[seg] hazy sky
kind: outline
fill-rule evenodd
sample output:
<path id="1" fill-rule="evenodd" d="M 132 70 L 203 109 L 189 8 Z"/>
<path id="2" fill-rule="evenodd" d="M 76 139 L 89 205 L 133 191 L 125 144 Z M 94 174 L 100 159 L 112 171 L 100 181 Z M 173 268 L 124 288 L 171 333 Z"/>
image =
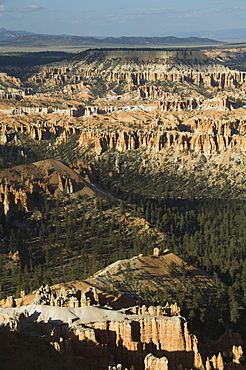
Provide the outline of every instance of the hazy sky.
<path id="1" fill-rule="evenodd" d="M 175 0 L 171 1 L 161 0 L 70 0 L 24 0 L 0 0 L 0 26 L 12 30 L 24 30 L 36 33 L 55 34 L 64 34 L 84 36 L 167 36 L 171 35 L 178 36 L 206 36 L 206 31 L 213 31 L 227 29 L 245 28 L 246 14 L 246 0 L 224 0 L 220 1 L 208 0 Z"/>

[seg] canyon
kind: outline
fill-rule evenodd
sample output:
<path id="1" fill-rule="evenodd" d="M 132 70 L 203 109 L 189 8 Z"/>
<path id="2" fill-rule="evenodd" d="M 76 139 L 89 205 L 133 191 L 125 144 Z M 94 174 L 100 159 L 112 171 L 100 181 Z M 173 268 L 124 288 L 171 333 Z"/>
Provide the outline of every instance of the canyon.
<path id="1" fill-rule="evenodd" d="M 63 61 L 23 68 L 21 72 L 9 67 L 0 74 L 0 210 L 1 268 L 0 335 L 15 343 L 24 363 L 35 363 L 35 352 L 42 368 L 78 369 L 193 370 L 223 370 L 246 369 L 243 354 L 245 347 L 245 276 L 244 219 L 246 148 L 246 51 L 245 47 L 211 47 L 176 49 L 93 49 L 65 57 Z M 3 369 L 18 366 L 18 359 L 7 346 L 0 362 Z M 33 337 L 33 346 L 43 349 L 40 353 L 34 348 L 28 360 L 22 349 L 23 341 L 30 344 Z M 226 201 L 235 213 L 231 215 Z M 202 208 L 206 202 L 211 209 Z M 69 270 L 75 278 L 71 282 Z M 216 219 L 214 226 L 209 217 Z M 45 283 L 39 288 L 42 278 Z M 206 266 L 206 272 L 199 268 Z"/>

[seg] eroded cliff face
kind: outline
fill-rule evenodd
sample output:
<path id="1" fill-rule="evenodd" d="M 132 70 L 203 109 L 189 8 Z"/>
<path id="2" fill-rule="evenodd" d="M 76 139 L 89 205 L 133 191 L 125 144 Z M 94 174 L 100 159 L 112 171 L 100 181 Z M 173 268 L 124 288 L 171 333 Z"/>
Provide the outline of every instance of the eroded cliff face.
<path id="1" fill-rule="evenodd" d="M 74 331 L 74 335 L 79 336 L 80 341 L 84 341 L 86 336 L 87 340 L 95 342 L 95 338 L 91 335 L 91 328 L 93 328 L 97 342 L 101 345 L 106 345 L 110 353 L 113 357 L 116 363 L 122 363 L 126 366 L 134 365 L 135 369 L 139 370 L 144 369 L 144 359 L 147 354 L 151 353 L 158 357 L 168 357 L 168 369 L 172 370 L 176 369 L 177 364 L 181 363 L 184 367 L 189 368 L 195 367 L 199 369 L 204 369 L 202 362 L 201 356 L 198 351 L 196 338 L 188 333 L 187 324 L 183 318 L 174 318 L 154 317 L 144 318 L 136 317 L 135 320 L 120 322 L 96 323 L 91 325 L 87 335 L 86 329 L 83 330 L 81 336 L 79 330 Z M 88 346 L 83 346 L 84 354 L 91 350 L 88 342 Z M 98 363 L 103 361 L 99 353 L 98 359 Z"/>
<path id="2" fill-rule="evenodd" d="M 29 165 L 17 166 L 10 169 L 0 170 L 0 215 L 10 216 L 11 215 L 15 215 L 19 212 L 29 212 L 33 211 L 40 199 L 47 199 L 58 196 L 58 194 L 71 194 L 80 190 L 90 196 L 94 196 L 89 186 L 90 179 L 86 173 L 86 169 L 83 170 L 79 165 L 74 169 L 70 168 L 63 163 L 55 160 L 48 160 L 34 163 Z"/>
<path id="3" fill-rule="evenodd" d="M 16 89 L 21 87 L 21 83 L 20 79 L 16 78 L 17 77 L 10 76 L 6 73 L 0 73 L 0 88 L 5 90 L 6 88 L 6 84 L 8 87 L 8 92 L 10 95 L 6 94 L 0 95 L 1 97 L 8 98 L 16 98 Z M 0 93 L 1 94 L 4 92 L 2 91 Z M 12 93 L 14 95 L 11 95 Z"/>
<path id="4" fill-rule="evenodd" d="M 246 127 L 246 114 L 243 108 L 232 110 L 211 107 L 200 110 L 182 110 L 171 112 L 162 110 L 163 105 L 158 104 L 153 110 L 147 110 L 147 106 L 141 107 L 137 110 L 132 107 L 119 110 L 112 109 L 99 114 L 94 107 L 89 114 L 78 117 L 67 118 L 56 114 L 46 114 L 41 117 L 30 114 L 16 117 L 2 116 L 0 140 L 2 145 L 17 145 L 24 141 L 30 141 L 34 145 L 45 142 L 48 152 L 52 155 L 62 144 L 67 152 L 76 154 L 75 163 L 86 154 L 88 162 L 96 164 L 99 157 L 106 161 L 107 156 L 114 157 L 114 169 L 119 175 L 130 159 L 137 155 L 139 160 L 134 162 L 139 173 L 144 173 L 146 168 L 155 173 L 166 170 L 168 164 L 172 171 L 176 170 L 180 174 L 195 173 L 198 177 L 202 174 L 195 170 L 204 167 L 212 184 L 220 174 L 222 166 L 226 171 L 229 179 L 237 174 L 236 182 L 240 181 L 246 161 L 245 157 L 246 145 L 245 137 Z M 46 195 L 56 194 L 55 188 L 46 184 L 41 179 L 35 186 L 36 190 L 32 190 L 22 184 L 17 187 L 11 183 L 11 190 L 7 192 L 1 191 L 2 201 L 6 203 L 6 211 L 13 195 L 17 190 L 23 189 L 30 194 L 41 188 Z M 74 186 L 73 181 L 64 178 L 57 178 L 57 187 L 68 194 L 74 192 Z M 28 160 L 28 152 L 19 149 L 19 155 Z M 13 197 L 24 199 L 24 194 Z M 123 156 L 124 167 L 119 158 Z M 20 202 L 27 205 L 29 201 Z M 31 209 L 25 205 L 24 209 Z M 17 199 L 14 204 L 20 203 Z M 4 187 L 6 182 L 2 181 Z"/>
<path id="5" fill-rule="evenodd" d="M 4 74 L 2 78 L 8 81 L 9 87 L 0 92 L 0 97 L 2 104 L 0 112 L 0 142 L 5 148 L 15 146 L 21 162 L 30 162 L 28 151 L 18 146 L 40 147 L 44 150 L 46 158 L 60 158 L 74 164 L 78 161 L 92 162 L 100 173 L 97 163 L 111 156 L 115 164 L 104 177 L 121 173 L 121 169 L 131 161 L 135 161 L 135 174 L 144 174 L 149 171 L 150 179 L 157 174 L 166 170 L 173 175 L 178 174 L 187 180 L 190 174 L 197 179 L 205 174 L 203 182 L 213 187 L 216 183 L 223 167 L 229 183 L 238 187 L 240 193 L 244 188 L 243 171 L 246 164 L 245 152 L 246 148 L 245 133 L 246 112 L 244 108 L 246 72 L 230 68 L 226 65 L 235 51 L 219 51 L 218 57 L 215 50 L 200 51 L 196 50 L 162 51 L 158 50 L 90 50 L 76 56 L 70 60 L 41 67 L 39 72 L 31 77 L 29 87 L 23 86 L 21 92 L 15 91 L 10 85 L 20 86 L 20 81 Z M 31 190 L 20 184 L 17 188 L 11 183 L 11 189 L 1 192 L 4 215 L 9 212 L 10 204 L 20 205 L 24 211 L 30 210 L 30 198 Z M 34 186 L 49 196 L 57 193 L 56 189 L 71 194 L 74 190 L 74 181 L 57 177 L 57 184 L 55 188 L 42 182 Z"/>
<path id="6" fill-rule="evenodd" d="M 95 51 L 91 50 L 80 54 L 81 58 L 73 61 L 66 64 L 43 67 L 38 74 L 30 78 L 29 82 L 34 84 L 53 85 L 78 84 L 87 81 L 84 86 L 94 79 L 102 79 L 107 83 L 117 83 L 118 86 L 125 84 L 126 89 L 131 90 L 138 86 L 142 86 L 148 84 L 176 82 L 182 84 L 187 83 L 215 89 L 244 88 L 246 84 L 246 73 L 241 71 L 231 69 L 223 65 L 220 60 L 215 60 L 212 53 L 210 60 L 206 54 L 199 51 L 146 51 L 142 50 L 138 51 L 121 51 L 117 50 L 111 51 Z"/>
<path id="7" fill-rule="evenodd" d="M 18 141 L 18 137 L 22 135 L 35 141 L 52 140 L 64 141 L 76 134 L 80 135 L 78 145 L 94 145 L 96 153 L 100 154 L 109 149 L 124 151 L 144 147 L 159 151 L 167 149 L 172 146 L 179 151 L 189 150 L 201 153 L 210 154 L 217 151 L 224 150 L 229 147 L 236 147 L 244 152 L 245 148 L 244 138 L 246 117 L 245 110 L 230 113 L 226 111 L 230 105 L 228 100 L 216 99 L 200 102 L 205 109 L 202 113 L 198 112 L 194 114 L 188 111 L 182 112 L 182 104 L 191 109 L 194 99 L 185 103 L 177 100 L 159 102 L 153 106 L 127 107 L 79 107 L 82 118 L 73 118 L 67 119 L 62 112 L 50 115 L 46 112 L 42 118 L 38 115 L 22 116 L 18 118 L 2 116 L 0 143 L 5 144 L 14 140 Z M 177 111 L 176 116 L 170 117 L 168 112 L 173 110 Z M 140 127 L 139 129 L 128 129 L 131 124 Z M 97 126 L 101 126 L 100 131 Z"/>
<path id="8" fill-rule="evenodd" d="M 31 208 L 30 202 L 29 195 L 32 191 L 32 186 L 30 186 L 31 188 L 29 192 L 26 191 L 22 188 L 18 188 L 13 184 L 9 185 L 11 184 L 5 183 L 6 184 L 1 183 L 0 186 L 0 200 L 1 214 L 9 215 L 9 214 L 13 213 L 17 213 L 17 211 L 20 211 L 29 212 Z"/>
<path id="9" fill-rule="evenodd" d="M 227 155 L 229 165 L 231 154 L 240 156 L 239 160 L 244 163 L 245 144 L 245 110 L 241 100 L 246 81 L 246 72 L 232 69 L 226 66 L 229 56 L 220 50 L 221 58 L 215 58 L 215 51 L 181 50 L 172 51 L 150 50 L 88 50 L 67 61 L 41 67 L 39 72 L 31 77 L 29 81 L 41 93 L 23 96 L 20 104 L 12 97 L 13 107 L 1 111 L 1 122 L 0 143 L 4 145 L 15 142 L 17 144 L 23 140 L 47 141 L 54 150 L 76 136 L 80 137 L 70 152 L 75 152 L 78 148 L 78 156 L 88 155 L 91 161 L 110 150 L 121 153 L 137 150 L 146 152 L 150 163 L 158 155 L 155 165 L 160 170 L 166 158 L 172 158 L 174 163 L 181 159 L 179 171 L 183 172 L 184 157 L 189 155 L 189 171 L 196 165 L 202 155 L 209 159 L 217 156 L 223 162 Z M 120 96 L 117 95 L 117 88 L 121 90 Z M 103 98 L 97 98 L 102 93 Z M 86 99 L 90 99 L 90 105 Z"/>
<path id="10" fill-rule="evenodd" d="M 159 123 L 159 128 L 150 130 L 145 128 L 140 130 L 116 131 L 83 130 L 79 139 L 79 144 L 87 146 L 93 144 L 96 153 L 100 154 L 110 149 L 116 150 L 120 152 L 142 148 L 148 149 L 157 152 L 164 152 L 172 147 L 179 153 L 187 151 L 203 154 L 208 156 L 229 149 L 237 149 L 244 153 L 246 147 L 246 143 L 244 135 L 246 118 L 243 111 L 242 115 L 239 119 L 218 118 L 202 116 L 198 116 L 170 126 L 165 129 L 164 125 Z"/>
<path id="11" fill-rule="evenodd" d="M 188 82 L 197 85 L 202 85 L 206 87 L 210 87 L 214 88 L 223 89 L 239 87 L 244 88 L 246 84 L 246 73 L 237 71 L 228 71 L 224 72 L 222 68 L 222 71 L 218 72 L 211 71 L 205 72 L 186 72 L 182 73 L 178 72 L 161 73 L 146 73 L 142 72 L 138 73 L 126 73 L 124 74 L 115 72 L 110 75 L 110 80 L 119 83 L 123 80 L 127 82 L 128 86 L 131 88 L 136 85 L 140 85 L 145 82 L 155 82 L 159 81 L 166 82 L 176 82 L 183 83 Z"/>
<path id="12" fill-rule="evenodd" d="M 224 71 L 222 67 L 220 72 L 214 72 L 212 67 L 212 70 L 207 72 L 166 72 L 168 73 L 162 72 L 157 73 L 155 72 L 112 72 L 108 78 L 108 82 L 116 82 L 119 84 L 125 81 L 130 91 L 134 86 L 143 85 L 147 82 L 153 83 L 154 82 L 176 82 L 183 83 L 188 82 L 197 85 L 202 85 L 206 87 L 221 89 L 233 88 L 237 87 L 244 88 L 246 85 L 246 73 L 238 71 Z M 80 76 L 73 75 L 55 74 L 56 70 L 53 71 L 43 71 L 40 77 L 32 77 L 29 82 L 37 84 L 47 84 L 62 85 L 68 82 L 72 84 L 82 81 L 84 78 L 93 77 L 100 78 L 104 77 L 102 72 L 89 72 L 83 71 Z"/>
<path id="13" fill-rule="evenodd" d="M 57 118 L 57 122 L 52 122 L 52 120 L 38 119 L 34 119 L 31 124 L 24 116 L 22 120 L 9 119 L 9 124 L 2 122 L 1 126 L 0 143 L 5 144 L 11 141 L 16 140 L 18 135 L 24 135 L 28 138 L 39 141 L 44 140 L 50 140 L 58 138 L 61 140 L 66 140 L 68 136 L 72 135 L 76 133 L 76 127 L 64 122 L 59 124 L 59 118 Z M 7 121 L 6 117 L 3 121 Z"/>
<path id="14" fill-rule="evenodd" d="M 187 321 L 182 317 L 178 316 L 173 317 L 144 315 L 124 314 L 119 311 L 107 310 L 101 307 L 84 307 L 80 317 L 75 320 L 76 315 L 80 315 L 80 309 L 75 310 L 63 308 L 50 309 L 50 315 L 54 316 L 47 321 L 44 317 L 49 317 L 49 307 L 35 306 L 43 319 L 33 323 L 32 306 L 26 306 L 18 316 L 16 308 L 15 318 L 9 309 L 2 310 L 0 317 L 3 325 L 11 330 L 21 330 L 28 333 L 35 333 L 53 346 L 60 354 L 62 359 L 76 366 L 76 368 L 104 370 L 111 366 L 115 366 L 120 363 L 124 369 L 133 365 L 136 370 L 169 370 L 186 369 L 209 370 L 214 369 L 221 370 L 238 368 L 243 369 L 240 360 L 242 354 L 241 337 L 231 332 L 226 333 L 218 342 L 210 343 L 209 348 L 210 358 L 208 355 L 208 349 L 200 347 L 197 338 L 189 333 Z M 224 354 L 232 349 L 235 356 L 233 363 L 226 363 L 226 360 L 218 350 L 223 348 Z M 98 318 L 106 315 L 108 320 Z"/>

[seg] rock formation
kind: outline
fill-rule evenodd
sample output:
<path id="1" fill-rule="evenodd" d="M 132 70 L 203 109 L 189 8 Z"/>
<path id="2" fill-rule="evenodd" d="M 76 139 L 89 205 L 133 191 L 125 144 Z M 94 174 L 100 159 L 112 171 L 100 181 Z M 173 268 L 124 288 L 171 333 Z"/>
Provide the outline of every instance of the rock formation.
<path id="1" fill-rule="evenodd" d="M 31 208 L 29 194 L 23 188 L 19 188 L 12 184 L 4 183 L 4 182 L 0 184 L 0 203 L 2 210 L 5 215 L 22 210 L 26 212 L 30 211 Z"/>
<path id="2" fill-rule="evenodd" d="M 158 358 L 151 354 L 149 354 L 145 357 L 144 362 L 144 369 L 147 370 L 168 370 L 168 361 L 166 357 Z"/>
<path id="3" fill-rule="evenodd" d="M 244 119 L 233 121 L 214 120 L 208 121 L 204 118 L 202 119 L 188 120 L 181 124 L 173 127 L 173 130 L 165 130 L 160 128 L 157 130 L 145 130 L 121 131 L 109 132 L 94 130 L 85 130 L 80 134 L 79 144 L 87 146 L 94 142 L 95 153 L 100 154 L 110 149 L 114 149 L 120 152 L 142 148 L 150 149 L 157 152 L 161 152 L 172 147 L 181 152 L 188 151 L 207 155 L 231 148 L 238 149 L 245 153 L 246 143 L 244 136 Z M 240 131 L 241 135 L 238 134 Z"/>
<path id="4" fill-rule="evenodd" d="M 93 166 L 107 158 L 108 152 L 113 163 L 108 176 L 123 175 L 129 152 L 142 162 L 137 169 L 139 175 L 152 168 L 151 177 L 160 171 L 165 170 L 170 162 L 174 173 L 194 173 L 198 166 L 204 171 L 205 163 L 220 174 L 220 165 L 228 164 L 227 176 L 240 174 L 239 166 L 245 164 L 246 142 L 246 121 L 245 106 L 246 71 L 230 68 L 220 61 L 215 51 L 181 50 L 177 51 L 143 50 L 89 50 L 68 61 L 44 66 L 26 82 L 36 89 L 27 88 L 16 78 L 0 74 L 0 97 L 1 103 L 0 118 L 0 143 L 3 148 L 17 147 L 17 156 L 29 162 L 28 151 L 22 148 L 28 140 L 32 145 L 44 147 L 53 157 L 67 153 L 68 157 L 76 152 L 78 162 L 68 166 L 59 161 L 49 160 L 0 171 L 0 217 L 31 211 L 35 206 L 34 198 L 50 199 L 62 193 L 66 197 L 79 191 L 91 196 L 97 187 L 90 186 L 90 180 L 93 176 Z M 99 291 L 106 279 L 107 271 L 103 269 L 92 280 L 97 283 L 98 291 L 91 285 L 86 289 L 52 291 L 49 286 L 42 286 L 35 294 L 35 310 L 19 317 L 14 311 L 1 312 L 2 322 L 11 330 L 30 329 L 36 336 L 40 335 L 58 351 L 64 359 L 70 358 L 78 366 L 98 369 L 129 368 L 133 364 L 136 370 L 175 370 L 180 369 L 220 370 L 241 369 L 242 343 L 241 337 L 229 330 L 216 342 L 199 344 L 197 338 L 189 333 L 187 321 L 181 316 L 179 307 L 174 302 L 163 307 L 150 305 L 145 302 L 120 312 L 95 306 L 109 304 L 114 308 L 124 300 L 123 293 L 109 301 Z M 151 257 L 134 257 L 135 268 L 141 281 L 141 263 L 153 266 L 155 262 L 167 262 L 171 254 L 166 253 L 167 261 L 156 247 Z M 14 264 L 19 264 L 19 254 L 10 252 L 7 258 Z M 3 303 L 13 309 L 17 302 L 12 295 Z M 210 289 L 215 289 L 213 278 L 203 276 L 203 284 L 209 281 Z M 145 287 L 158 291 L 159 287 L 154 281 Z M 227 351 L 232 351 L 234 357 L 228 362 Z M 37 323 L 31 320 L 40 312 L 40 319 Z M 84 310 L 92 310 L 88 321 Z M 113 280 L 120 284 L 119 271 Z M 240 172 L 244 183 L 244 166 Z M 66 312 L 67 318 L 59 316 L 61 312 Z M 86 158 L 86 167 L 79 162 Z M 21 299 L 22 305 L 25 298 L 23 293 Z M 151 277 L 151 270 L 146 268 Z"/>
<path id="5" fill-rule="evenodd" d="M 15 310 L 15 317 L 8 308 L 1 310 L 0 320 L 2 325 L 10 329 L 24 332 L 35 333 L 42 336 L 45 341 L 51 343 L 60 354 L 62 358 L 72 361 L 79 366 L 88 366 L 93 369 L 102 370 L 121 364 L 117 368 L 129 368 L 133 365 L 136 370 L 161 370 L 193 369 L 204 370 L 215 369 L 219 370 L 234 369 L 233 363 L 226 363 L 220 352 L 204 360 L 204 353 L 199 348 L 197 338 L 189 333 L 186 319 L 179 317 L 152 316 L 148 314 L 125 314 L 119 311 L 108 310 L 102 307 L 63 308 L 56 307 L 55 309 L 40 305 L 41 306 L 25 306 Z M 233 350 L 235 357 L 234 365 L 238 366 L 243 369 L 239 360 L 242 354 L 241 348 L 234 345 Z M 230 350 L 233 345 L 228 336 L 226 350 Z M 37 312 L 39 318 L 36 323 L 32 312 Z M 210 350 L 216 352 L 210 346 Z"/>
<path id="6" fill-rule="evenodd" d="M 78 167 L 76 172 L 61 162 L 55 160 L 39 161 L 29 165 L 18 166 L 4 170 L 0 170 L 0 215 L 10 216 L 18 213 L 19 212 L 31 212 L 36 206 L 37 199 L 47 199 L 58 196 L 59 193 L 73 194 L 75 192 L 82 190 L 90 196 L 94 196 L 94 192 L 89 187 L 90 179 L 88 175 L 89 170 L 84 172 Z M 86 181 L 82 176 L 86 176 Z"/>
<path id="7" fill-rule="evenodd" d="M 216 64 L 210 60 L 203 54 L 197 51 L 191 51 L 187 54 L 180 51 L 138 51 L 125 52 L 115 51 L 104 51 L 97 53 L 97 57 L 101 63 L 96 65 L 95 51 L 91 51 L 84 54 L 84 60 L 79 60 L 72 64 L 43 67 L 38 75 L 31 77 L 30 82 L 38 84 L 44 84 L 51 83 L 58 85 L 80 83 L 83 79 L 92 77 L 101 78 L 109 82 L 115 82 L 119 85 L 126 81 L 126 85 L 130 91 L 135 86 L 143 85 L 147 82 L 175 82 L 184 83 L 186 82 L 216 89 L 224 89 L 238 87 L 244 87 L 246 83 L 246 73 L 227 68 L 222 65 Z M 105 71 L 105 65 L 107 62 L 107 70 Z M 134 62 L 133 55 L 134 55 L 136 63 Z M 118 63 L 115 64 L 116 59 Z"/>

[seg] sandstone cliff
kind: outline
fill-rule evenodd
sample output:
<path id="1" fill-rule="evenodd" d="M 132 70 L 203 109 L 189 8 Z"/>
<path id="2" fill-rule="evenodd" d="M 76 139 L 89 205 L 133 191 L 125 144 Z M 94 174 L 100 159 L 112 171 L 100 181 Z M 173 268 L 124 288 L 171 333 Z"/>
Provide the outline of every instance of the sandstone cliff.
<path id="1" fill-rule="evenodd" d="M 93 143 L 96 153 L 100 154 L 110 149 L 114 149 L 121 152 L 142 148 L 148 149 L 157 152 L 163 152 L 172 147 L 179 152 L 189 151 L 209 155 L 231 148 L 238 149 L 245 153 L 245 140 L 244 136 L 245 130 L 245 116 L 243 111 L 241 117 L 230 120 L 222 118 L 218 119 L 213 117 L 199 116 L 183 121 L 183 122 L 166 129 L 159 122 L 158 129 L 152 130 L 141 129 L 143 130 L 120 131 L 120 130 L 108 132 L 96 130 L 83 130 L 80 136 L 79 144 L 87 146 Z"/>
<path id="2" fill-rule="evenodd" d="M 16 214 L 21 211 L 28 212 L 33 211 L 37 204 L 38 197 L 45 199 L 56 197 L 59 193 L 70 194 L 80 191 L 84 194 L 94 197 L 95 192 L 100 190 L 91 185 L 87 170 L 78 164 L 74 169 L 71 168 L 59 161 L 53 160 L 47 160 L 25 165 L 16 166 L 10 169 L 0 170 L 0 215 L 8 215 Z"/>
<path id="3" fill-rule="evenodd" d="M 140 86 L 146 83 L 161 82 L 169 82 L 188 83 L 218 89 L 237 88 L 241 88 L 245 87 L 246 81 L 246 73 L 235 70 L 231 70 L 220 63 L 208 59 L 205 55 L 198 51 L 135 51 L 105 51 L 95 51 L 91 50 L 81 54 L 82 60 L 76 60 L 67 64 L 44 67 L 40 70 L 40 73 L 30 78 L 29 82 L 37 84 L 59 85 L 80 83 L 87 79 L 102 78 L 109 83 L 114 82 L 118 84 L 126 83 L 126 87 L 130 90 L 136 86 Z"/>
<path id="4" fill-rule="evenodd" d="M 205 359 L 195 336 L 189 333 L 186 320 L 181 317 L 172 317 L 144 315 L 125 314 L 119 311 L 114 311 L 99 307 L 83 307 L 76 309 L 46 307 L 42 306 L 24 306 L 18 310 L 2 309 L 0 318 L 3 325 L 10 329 L 29 333 L 33 333 L 37 336 L 41 335 L 45 341 L 53 345 L 63 358 L 80 368 L 88 368 L 100 370 L 105 370 L 109 365 L 114 366 L 119 363 L 128 368 L 133 365 L 136 370 L 164 369 L 168 370 L 189 369 L 209 370 L 214 369 L 220 370 L 229 369 L 234 369 L 234 365 L 244 369 L 240 364 L 240 358 L 243 352 L 237 349 L 239 338 L 233 337 L 233 343 L 231 343 L 232 335 L 224 335 L 224 350 L 228 351 L 233 348 L 234 353 L 237 354 L 234 364 L 227 364 L 221 354 L 217 354 L 216 343 L 209 349 L 214 353 L 211 359 Z M 34 321 L 34 317 L 38 317 L 38 322 Z"/>

